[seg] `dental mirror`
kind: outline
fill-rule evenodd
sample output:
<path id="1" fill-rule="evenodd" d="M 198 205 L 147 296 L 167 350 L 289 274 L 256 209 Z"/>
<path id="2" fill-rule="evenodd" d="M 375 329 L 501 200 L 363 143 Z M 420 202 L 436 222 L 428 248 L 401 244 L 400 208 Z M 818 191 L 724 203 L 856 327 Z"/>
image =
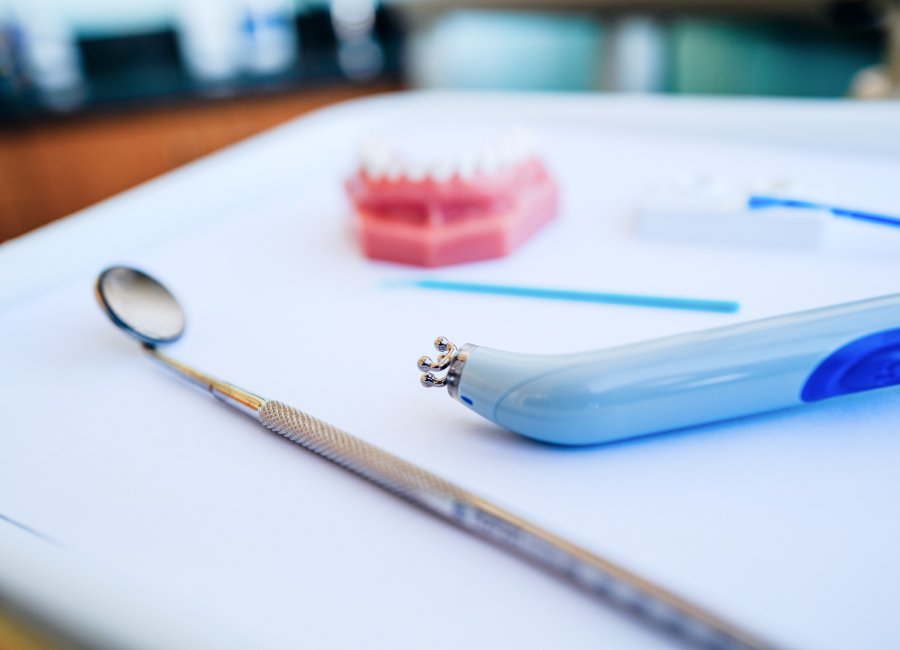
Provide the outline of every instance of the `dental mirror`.
<path id="1" fill-rule="evenodd" d="M 96 283 L 96 296 L 105 312 L 115 325 L 143 343 L 146 353 L 171 371 L 260 422 L 270 430 L 351 471 L 420 508 L 543 567 L 587 591 L 601 597 L 646 624 L 699 648 L 772 649 L 770 644 L 701 607 L 641 577 L 518 516 L 465 489 L 290 406 L 274 400 L 268 400 L 199 371 L 162 353 L 155 346 L 180 339 L 185 327 L 185 315 L 172 293 L 153 277 L 132 268 L 117 266 L 101 272 Z"/>
<path id="2" fill-rule="evenodd" d="M 184 313 L 174 295 L 162 284 L 150 276 L 138 270 L 120 266 L 110 268 L 102 272 L 97 280 L 96 291 L 99 302 L 114 323 L 132 336 L 149 345 L 163 344 L 175 341 L 182 336 L 185 325 Z"/>

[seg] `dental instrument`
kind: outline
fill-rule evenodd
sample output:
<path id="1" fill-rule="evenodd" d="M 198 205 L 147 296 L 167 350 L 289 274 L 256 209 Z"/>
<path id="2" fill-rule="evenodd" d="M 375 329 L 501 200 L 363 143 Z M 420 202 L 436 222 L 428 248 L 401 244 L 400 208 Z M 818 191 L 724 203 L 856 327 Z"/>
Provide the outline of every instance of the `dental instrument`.
<path id="1" fill-rule="evenodd" d="M 824 211 L 838 217 L 847 218 L 870 223 L 900 227 L 900 217 L 847 208 L 819 202 L 800 199 L 761 195 L 751 195 L 747 201 L 747 207 L 751 210 L 770 210 L 775 208 L 798 209 L 808 211 Z"/>
<path id="2" fill-rule="evenodd" d="M 424 387 L 447 387 L 449 394 L 472 410 L 503 427 L 533 439 L 564 445 L 598 444 L 816 402 L 838 396 L 900 384 L 900 294 L 896 294 L 717 328 L 583 353 L 555 355 L 520 354 L 468 344 L 458 348 L 443 336 L 435 340 L 438 359 L 422 356 L 417 363 Z"/>
<path id="3" fill-rule="evenodd" d="M 431 279 L 424 279 L 405 282 L 390 283 L 390 286 L 409 286 L 427 289 L 455 292 L 569 301 L 628 306 L 674 309 L 723 313 L 736 313 L 740 307 L 737 302 L 723 300 L 604 292 L 551 288 L 452 281 Z"/>
<path id="4" fill-rule="evenodd" d="M 176 299 L 162 284 L 139 270 L 119 266 L 102 271 L 94 287 L 98 301 L 114 324 L 142 343 L 147 354 L 165 368 L 261 423 L 264 427 L 362 477 L 405 500 L 469 532 L 514 553 L 596 595 L 639 620 L 679 640 L 699 648 L 761 650 L 775 646 L 715 614 L 523 518 L 509 512 L 482 497 L 288 405 L 259 396 L 201 372 L 159 351 L 158 346 L 179 340 L 185 329 L 185 315 Z"/>

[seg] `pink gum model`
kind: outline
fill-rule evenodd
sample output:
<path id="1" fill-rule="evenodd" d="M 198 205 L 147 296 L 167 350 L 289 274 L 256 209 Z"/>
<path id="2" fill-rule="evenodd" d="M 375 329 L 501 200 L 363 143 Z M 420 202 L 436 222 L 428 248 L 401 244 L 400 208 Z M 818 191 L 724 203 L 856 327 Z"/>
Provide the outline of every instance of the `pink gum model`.
<path id="1" fill-rule="evenodd" d="M 532 157 L 509 167 L 489 174 L 453 175 L 446 180 L 438 180 L 428 174 L 416 181 L 402 175 L 372 177 L 363 166 L 347 181 L 347 190 L 355 207 L 363 249 L 367 257 L 427 267 L 434 267 L 504 256 L 510 253 L 556 215 L 559 191 L 541 161 Z"/>

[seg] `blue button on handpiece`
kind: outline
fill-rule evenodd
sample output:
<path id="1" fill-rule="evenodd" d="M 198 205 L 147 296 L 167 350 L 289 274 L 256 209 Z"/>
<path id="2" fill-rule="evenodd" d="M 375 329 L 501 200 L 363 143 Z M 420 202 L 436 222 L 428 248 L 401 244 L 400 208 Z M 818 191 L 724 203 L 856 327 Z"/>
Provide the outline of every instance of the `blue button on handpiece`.
<path id="1" fill-rule="evenodd" d="M 812 402 L 835 396 L 891 386 L 900 384 L 900 329 L 893 329 L 872 334 L 856 340 L 844 346 L 832 354 L 815 369 L 804 386 L 801 397 L 805 402 Z"/>

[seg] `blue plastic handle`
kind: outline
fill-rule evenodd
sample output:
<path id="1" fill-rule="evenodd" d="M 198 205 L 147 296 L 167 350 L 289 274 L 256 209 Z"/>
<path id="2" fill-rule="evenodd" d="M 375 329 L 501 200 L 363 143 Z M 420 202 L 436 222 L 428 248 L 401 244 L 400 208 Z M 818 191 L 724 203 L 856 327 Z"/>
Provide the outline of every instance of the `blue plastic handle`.
<path id="1" fill-rule="evenodd" d="M 521 354 L 468 345 L 461 349 L 450 394 L 479 414 L 511 430 L 542 441 L 570 445 L 602 443 L 810 403 L 835 396 L 900 384 L 900 294 L 586 353 L 553 356 Z"/>

